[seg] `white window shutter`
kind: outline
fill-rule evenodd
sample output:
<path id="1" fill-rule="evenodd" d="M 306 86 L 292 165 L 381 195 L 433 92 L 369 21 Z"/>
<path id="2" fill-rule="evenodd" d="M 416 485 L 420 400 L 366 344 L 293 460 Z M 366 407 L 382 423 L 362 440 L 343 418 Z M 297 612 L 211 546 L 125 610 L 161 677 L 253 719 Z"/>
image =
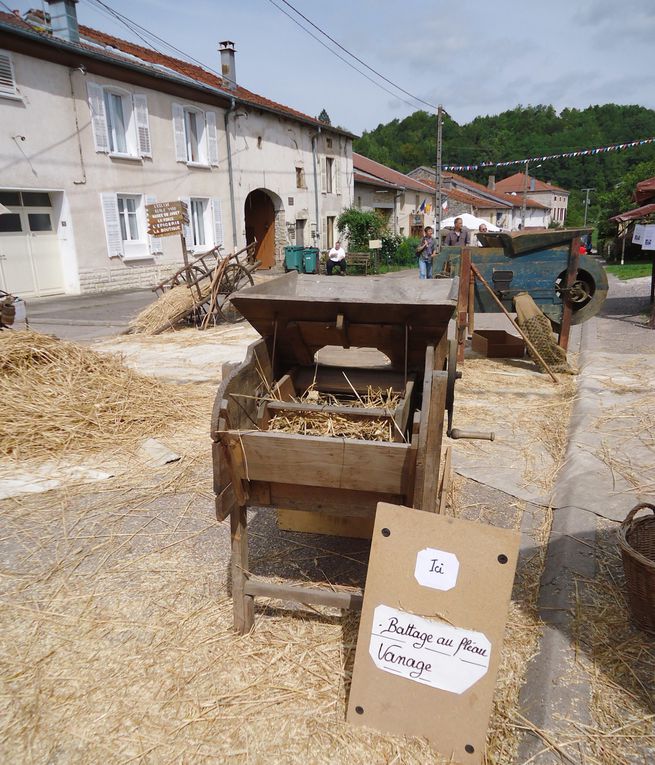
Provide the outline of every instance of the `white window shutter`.
<path id="1" fill-rule="evenodd" d="M 206 114 L 207 144 L 208 148 L 208 161 L 210 165 L 218 166 L 219 162 L 218 151 L 218 144 L 216 122 L 216 113 L 209 110 Z"/>
<path id="2" fill-rule="evenodd" d="M 222 215 L 221 202 L 219 198 L 212 198 L 211 202 L 212 206 L 212 215 L 214 235 L 214 245 L 216 246 L 223 245 L 224 241 L 224 233 L 222 219 Z"/>
<path id="3" fill-rule="evenodd" d="M 340 157 L 336 157 L 334 160 L 335 184 L 335 190 L 337 194 L 341 194 L 341 182 L 340 161 Z"/>
<path id="4" fill-rule="evenodd" d="M 103 88 L 95 83 L 88 82 L 87 87 L 92 123 L 94 141 L 96 152 L 109 152 L 110 148 L 106 115 L 105 109 Z"/>
<path id="5" fill-rule="evenodd" d="M 187 246 L 187 250 L 193 246 L 192 238 L 191 223 L 191 203 L 189 197 L 179 197 L 179 201 L 180 201 L 186 204 L 188 217 L 190 222 L 189 224 L 183 224 L 183 234 L 186 240 Z"/>
<path id="6" fill-rule="evenodd" d="M 149 250 L 151 254 L 159 253 L 163 253 L 162 238 L 158 237 L 149 236 L 148 235 Z M 155 196 L 146 196 L 146 205 L 150 205 L 156 203 L 157 200 Z M 146 212 L 146 224 L 147 222 L 147 210 Z"/>
<path id="7" fill-rule="evenodd" d="M 326 158 L 321 158 L 321 190 L 323 194 L 327 194 L 327 162 Z"/>
<path id="8" fill-rule="evenodd" d="M 176 161 L 181 162 L 187 162 L 186 140 L 184 120 L 184 110 L 182 106 L 174 103 L 172 107 L 174 137 L 176 157 Z"/>
<path id="9" fill-rule="evenodd" d="M 114 193 L 101 193 L 101 201 L 106 235 L 108 254 L 109 257 L 122 257 L 124 254 L 122 237 L 117 202 L 117 195 Z"/>
<path id="10" fill-rule="evenodd" d="M 9 53 L 4 52 L 0 52 L 0 95 L 17 95 L 16 85 L 12 59 Z"/>
<path id="11" fill-rule="evenodd" d="M 133 94 L 133 104 L 137 136 L 138 154 L 143 157 L 152 157 L 152 152 L 147 101 L 147 96 L 144 94 Z"/>

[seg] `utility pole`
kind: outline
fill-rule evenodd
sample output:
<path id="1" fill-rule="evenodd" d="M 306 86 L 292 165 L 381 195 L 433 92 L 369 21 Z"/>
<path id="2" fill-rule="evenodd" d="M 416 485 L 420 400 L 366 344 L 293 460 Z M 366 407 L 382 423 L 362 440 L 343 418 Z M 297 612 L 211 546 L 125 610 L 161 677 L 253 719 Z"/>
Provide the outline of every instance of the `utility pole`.
<path id="1" fill-rule="evenodd" d="M 529 160 L 525 160 L 525 177 L 523 198 L 522 202 L 521 219 L 521 229 L 525 231 L 526 215 L 527 197 L 529 181 Z"/>
<path id="2" fill-rule="evenodd" d="M 589 201 L 589 193 L 596 189 L 593 187 L 589 188 L 584 188 L 580 190 L 585 192 L 585 198 L 584 219 L 584 226 L 588 225 L 587 224 L 588 209 Z"/>
<path id="3" fill-rule="evenodd" d="M 439 105 L 437 111 L 437 127 L 436 150 L 436 175 L 435 179 L 436 195 L 436 252 L 439 253 L 441 249 L 441 238 L 440 233 L 442 217 L 442 136 L 443 106 Z"/>

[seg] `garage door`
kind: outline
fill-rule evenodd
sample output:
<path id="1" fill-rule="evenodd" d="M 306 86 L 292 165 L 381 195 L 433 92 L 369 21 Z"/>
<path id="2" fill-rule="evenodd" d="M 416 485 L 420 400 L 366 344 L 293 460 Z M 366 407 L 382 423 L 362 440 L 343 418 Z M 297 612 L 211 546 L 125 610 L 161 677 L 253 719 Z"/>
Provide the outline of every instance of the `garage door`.
<path id="1" fill-rule="evenodd" d="M 37 191 L 0 191 L 0 251 L 0 289 L 22 297 L 48 295 L 64 292 L 64 281 L 54 212 L 50 193 Z"/>

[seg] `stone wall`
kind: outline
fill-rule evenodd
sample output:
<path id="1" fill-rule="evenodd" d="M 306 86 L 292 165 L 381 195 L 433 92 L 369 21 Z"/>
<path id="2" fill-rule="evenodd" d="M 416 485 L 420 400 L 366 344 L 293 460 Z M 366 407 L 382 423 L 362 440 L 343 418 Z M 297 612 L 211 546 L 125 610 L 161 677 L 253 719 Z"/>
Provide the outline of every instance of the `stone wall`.
<path id="1" fill-rule="evenodd" d="M 94 293 L 144 288 L 151 288 L 176 272 L 181 266 L 176 263 L 168 263 L 166 264 L 142 265 L 130 265 L 120 269 L 106 269 L 90 271 L 83 271 L 79 273 L 80 293 Z"/>
<path id="2" fill-rule="evenodd" d="M 284 247 L 289 243 L 286 224 L 285 211 L 283 206 L 275 212 L 275 260 L 276 264 L 281 264 L 284 260 Z M 294 242 L 295 240 L 295 232 L 294 234 Z"/>

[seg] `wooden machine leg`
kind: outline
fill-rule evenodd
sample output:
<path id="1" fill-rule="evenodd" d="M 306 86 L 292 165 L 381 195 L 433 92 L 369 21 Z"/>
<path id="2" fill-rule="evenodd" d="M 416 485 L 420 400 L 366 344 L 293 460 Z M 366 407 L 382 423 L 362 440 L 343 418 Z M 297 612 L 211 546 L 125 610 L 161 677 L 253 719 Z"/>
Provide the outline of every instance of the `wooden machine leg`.
<path id="1" fill-rule="evenodd" d="M 469 288 L 471 272 L 471 257 L 469 248 L 462 248 L 460 257 L 459 280 L 459 290 L 456 313 L 456 337 L 458 348 L 457 359 L 459 363 L 464 361 L 464 356 L 467 332 L 469 300 Z"/>
<path id="2" fill-rule="evenodd" d="M 568 346 L 572 315 L 572 304 L 567 293 L 562 300 L 563 307 L 558 340 L 558 344 L 563 350 L 568 351 Z M 580 239 L 577 237 L 571 241 L 565 288 L 570 288 L 574 283 L 577 277 L 579 259 Z"/>
<path id="3" fill-rule="evenodd" d="M 234 506 L 231 512 L 231 572 L 234 624 L 235 630 L 241 634 L 245 634 L 251 630 L 254 624 L 254 597 L 245 593 L 245 586 L 248 576 L 248 547 L 247 524 L 247 511 L 245 506 Z"/>

